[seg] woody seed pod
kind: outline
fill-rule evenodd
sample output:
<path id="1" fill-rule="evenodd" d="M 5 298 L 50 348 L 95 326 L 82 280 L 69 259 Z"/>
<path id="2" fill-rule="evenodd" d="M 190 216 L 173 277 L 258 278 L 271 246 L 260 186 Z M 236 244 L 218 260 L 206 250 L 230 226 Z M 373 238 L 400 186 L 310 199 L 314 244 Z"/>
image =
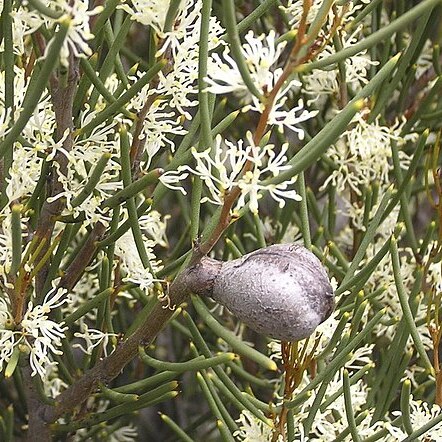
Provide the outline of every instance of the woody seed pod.
<path id="1" fill-rule="evenodd" d="M 256 332 L 285 341 L 297 341 L 310 336 L 318 325 L 327 319 L 333 311 L 334 303 L 334 295 L 326 272 L 318 258 L 305 248 L 296 244 L 283 244 L 266 247 L 248 254 L 236 260 L 224 262 L 205 257 L 201 261 L 194 269 L 199 275 L 204 274 L 205 283 L 193 288 L 197 294 L 209 296 L 226 307 L 236 316 Z"/>

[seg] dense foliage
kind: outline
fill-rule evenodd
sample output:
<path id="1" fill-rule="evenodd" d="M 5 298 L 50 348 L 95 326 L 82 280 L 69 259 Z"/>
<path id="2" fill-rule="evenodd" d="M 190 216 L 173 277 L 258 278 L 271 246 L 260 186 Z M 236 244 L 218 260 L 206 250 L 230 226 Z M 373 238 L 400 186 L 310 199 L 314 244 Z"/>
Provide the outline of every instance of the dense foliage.
<path id="1" fill-rule="evenodd" d="M 302 0 L 96 0 L 0 0 L 0 440 L 192 441 L 383 441 L 442 440 L 442 370 L 440 366 L 442 274 L 442 187 L 440 141 L 442 108 L 441 1 L 437 0 Z M 280 243 L 300 243 L 315 254 L 326 269 L 335 293 L 335 311 L 309 338 L 296 342 L 281 341 L 254 332 L 260 317 L 246 315 L 256 307 L 235 302 L 244 322 L 207 295 L 203 260 L 233 261 L 252 251 Z M 222 286 L 231 302 L 241 285 L 261 288 L 271 276 L 263 266 L 232 284 L 229 274 Z M 327 280 L 320 268 L 317 279 Z"/>

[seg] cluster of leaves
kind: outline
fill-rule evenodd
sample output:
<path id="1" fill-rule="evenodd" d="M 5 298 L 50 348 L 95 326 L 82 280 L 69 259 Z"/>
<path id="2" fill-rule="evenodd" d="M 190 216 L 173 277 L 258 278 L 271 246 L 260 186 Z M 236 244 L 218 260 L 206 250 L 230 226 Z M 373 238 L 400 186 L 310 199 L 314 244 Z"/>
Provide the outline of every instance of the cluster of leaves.
<path id="1" fill-rule="evenodd" d="M 442 104 L 441 1 L 245 0 L 238 5 L 232 0 L 112 0 L 89 2 L 82 0 L 0 0 L 0 439 L 61 440 L 130 440 L 352 441 L 440 440 L 442 436 L 442 370 L 440 365 L 442 270 L 442 180 L 439 168 Z M 321 259 L 335 287 L 336 311 L 310 338 L 301 342 L 279 342 L 257 335 L 212 301 L 192 295 L 185 272 L 205 255 L 229 261 L 253 250 L 281 242 L 301 242 Z"/>

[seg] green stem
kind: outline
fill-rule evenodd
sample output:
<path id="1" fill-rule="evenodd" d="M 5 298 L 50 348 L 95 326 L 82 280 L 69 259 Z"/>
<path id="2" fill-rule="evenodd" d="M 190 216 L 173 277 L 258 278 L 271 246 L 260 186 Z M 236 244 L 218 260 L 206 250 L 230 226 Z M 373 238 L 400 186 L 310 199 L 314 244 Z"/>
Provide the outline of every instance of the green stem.
<path id="1" fill-rule="evenodd" d="M 393 268 L 395 282 L 400 302 L 404 317 L 407 323 L 417 351 L 429 373 L 434 374 L 434 369 L 423 344 L 416 326 L 415 321 L 408 302 L 407 295 L 402 279 L 401 270 L 397 241 L 393 238 L 391 241 L 391 245 L 390 249 L 391 253 Z"/>
<path id="2" fill-rule="evenodd" d="M 246 344 L 241 340 L 232 332 L 223 327 L 212 315 L 202 300 L 196 296 L 192 296 L 192 302 L 197 312 L 204 321 L 216 334 L 227 342 L 236 352 L 253 360 L 264 368 L 274 371 L 277 367 L 274 361 Z"/>
<path id="3" fill-rule="evenodd" d="M 250 74 L 242 49 L 242 45 L 239 36 L 238 26 L 236 20 L 236 9 L 234 0 L 227 0 L 223 3 L 224 21 L 231 50 L 232 56 L 236 63 L 242 78 L 250 93 L 257 97 L 262 102 L 262 93 L 257 88 Z"/>
<path id="4" fill-rule="evenodd" d="M 155 359 L 151 357 L 145 352 L 144 348 L 140 347 L 139 352 L 142 361 L 146 364 L 158 370 L 162 370 L 173 371 L 178 373 L 196 371 L 213 367 L 215 365 L 224 364 L 235 359 L 235 353 L 224 353 L 224 354 L 209 358 L 205 358 L 204 356 L 200 356 L 194 359 L 184 362 L 166 362 Z"/>
<path id="5" fill-rule="evenodd" d="M 109 153 L 104 153 L 101 157 L 90 175 L 88 182 L 84 186 L 81 191 L 71 202 L 72 207 L 76 207 L 82 204 L 86 199 L 95 189 L 100 180 L 106 166 L 112 155 Z"/>
<path id="6" fill-rule="evenodd" d="M 409 436 L 413 433 L 413 429 L 410 418 L 410 402 L 411 388 L 411 384 L 410 380 L 406 379 L 403 383 L 402 388 L 400 402 L 401 410 L 403 421 L 403 426 Z"/>
<path id="7" fill-rule="evenodd" d="M 171 418 L 166 415 L 162 413 L 160 413 L 160 417 L 166 424 L 175 434 L 182 442 L 194 442 L 193 439 L 188 436 Z"/>

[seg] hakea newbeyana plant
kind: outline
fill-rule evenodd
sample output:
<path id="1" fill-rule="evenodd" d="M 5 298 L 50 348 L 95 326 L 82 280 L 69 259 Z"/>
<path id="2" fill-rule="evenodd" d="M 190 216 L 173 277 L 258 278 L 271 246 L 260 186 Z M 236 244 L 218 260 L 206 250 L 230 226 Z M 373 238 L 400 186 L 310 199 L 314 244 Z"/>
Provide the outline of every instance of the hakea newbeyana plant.
<path id="1" fill-rule="evenodd" d="M 347 441 L 439 440 L 442 426 L 441 311 L 442 184 L 440 171 L 441 1 L 248 0 L 237 5 L 233 0 L 137 0 L 93 2 L 82 0 L 0 1 L 0 440 L 132 440 Z"/>

